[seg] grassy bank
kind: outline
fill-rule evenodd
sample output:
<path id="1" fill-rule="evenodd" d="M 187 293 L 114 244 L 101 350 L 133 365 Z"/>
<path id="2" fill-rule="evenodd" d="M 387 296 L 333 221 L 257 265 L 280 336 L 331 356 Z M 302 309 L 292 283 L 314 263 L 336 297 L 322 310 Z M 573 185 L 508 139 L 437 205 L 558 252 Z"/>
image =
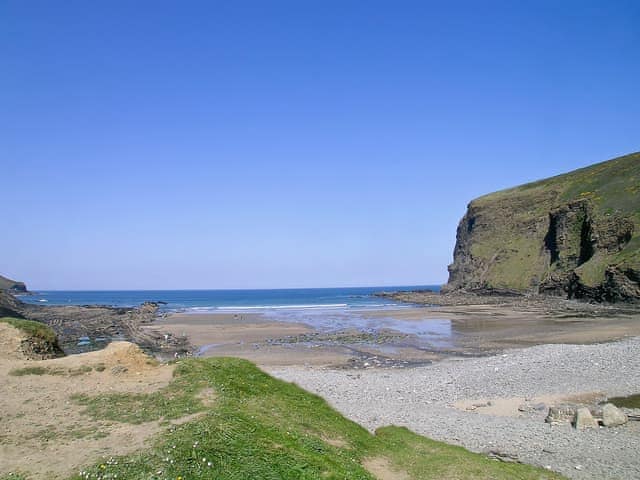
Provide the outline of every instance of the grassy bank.
<path id="1" fill-rule="evenodd" d="M 25 338 L 20 349 L 21 353 L 27 358 L 34 359 L 48 359 L 63 356 L 65 355 L 58 343 L 56 334 L 53 330 L 43 323 L 29 320 L 10 317 L 1 317 L 0 323 L 5 323 L 21 331 Z"/>
<path id="2" fill-rule="evenodd" d="M 177 366 L 174 379 L 167 387 L 150 394 L 112 394 L 96 396 L 77 396 L 73 399 L 85 407 L 85 413 L 96 419 L 140 424 L 158 419 L 167 424 L 166 432 L 158 436 L 149 450 L 124 457 L 106 459 L 71 478 L 75 480 L 91 478 L 170 479 L 465 479 L 560 479 L 560 475 L 526 465 L 501 463 L 463 449 L 430 440 L 399 427 L 384 427 L 373 435 L 358 425 L 346 419 L 327 405 L 324 400 L 293 385 L 272 378 L 247 361 L 228 358 L 182 360 Z M 174 424 L 169 421 L 191 415 L 186 423 Z"/>
<path id="3" fill-rule="evenodd" d="M 42 341 L 53 344 L 57 343 L 57 340 L 55 332 L 45 324 L 39 322 L 28 320 L 9 317 L 0 317 L 0 322 L 8 324 L 21 331 L 28 337 L 41 340 Z"/>

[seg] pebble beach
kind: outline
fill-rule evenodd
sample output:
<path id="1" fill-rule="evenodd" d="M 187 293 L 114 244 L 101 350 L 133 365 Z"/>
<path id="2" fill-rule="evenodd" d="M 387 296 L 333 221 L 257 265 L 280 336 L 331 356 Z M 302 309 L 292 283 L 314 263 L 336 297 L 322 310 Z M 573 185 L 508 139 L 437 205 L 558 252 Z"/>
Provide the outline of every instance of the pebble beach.
<path id="1" fill-rule="evenodd" d="M 269 373 L 320 395 L 345 416 L 373 431 L 384 425 L 400 425 L 431 438 L 459 445 L 476 452 L 492 453 L 504 460 L 525 462 L 554 470 L 576 480 L 599 479 L 640 479 L 640 422 L 632 421 L 620 427 L 577 430 L 570 425 L 550 425 L 544 422 L 548 406 L 568 398 L 629 395 L 640 392 L 640 336 L 615 342 L 586 345 L 549 344 L 520 349 L 509 349 L 498 355 L 479 358 L 447 359 L 427 366 L 405 369 L 378 369 L 342 370 L 312 366 L 292 366 L 269 368 Z M 472 405 L 475 400 L 479 406 L 496 404 L 514 405 L 513 411 L 493 412 L 489 409 L 460 406 Z"/>

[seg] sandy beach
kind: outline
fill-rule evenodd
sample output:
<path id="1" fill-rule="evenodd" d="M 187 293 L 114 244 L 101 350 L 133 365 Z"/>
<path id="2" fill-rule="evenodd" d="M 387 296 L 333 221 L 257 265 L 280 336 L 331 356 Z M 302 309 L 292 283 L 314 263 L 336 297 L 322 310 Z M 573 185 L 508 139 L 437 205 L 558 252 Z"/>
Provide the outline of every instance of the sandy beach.
<path id="1" fill-rule="evenodd" d="M 292 316 L 282 312 L 242 313 L 172 313 L 144 328 L 157 332 L 168 332 L 177 337 L 185 336 L 193 346 L 195 354 L 206 356 L 236 356 L 248 359 L 262 365 L 317 365 L 347 368 L 399 367 L 420 366 L 443 358 L 495 355 L 506 349 L 545 344 L 583 344 L 612 341 L 640 335 L 640 313 L 634 311 L 613 313 L 605 307 L 594 307 L 573 302 L 570 308 L 558 309 L 543 301 L 523 305 L 470 305 L 427 307 L 413 307 L 343 311 L 310 312 Z"/>
<path id="2" fill-rule="evenodd" d="M 176 336 L 185 336 L 194 347 L 196 356 L 230 356 L 248 359 L 260 365 L 304 365 L 308 364 L 325 365 L 339 363 L 344 360 L 346 352 L 335 349 L 317 349 L 291 344 L 273 344 L 273 339 L 284 339 L 312 333 L 314 329 L 304 324 L 271 320 L 260 314 L 205 314 L 177 313 L 158 320 L 146 328 L 155 331 L 167 332 Z"/>

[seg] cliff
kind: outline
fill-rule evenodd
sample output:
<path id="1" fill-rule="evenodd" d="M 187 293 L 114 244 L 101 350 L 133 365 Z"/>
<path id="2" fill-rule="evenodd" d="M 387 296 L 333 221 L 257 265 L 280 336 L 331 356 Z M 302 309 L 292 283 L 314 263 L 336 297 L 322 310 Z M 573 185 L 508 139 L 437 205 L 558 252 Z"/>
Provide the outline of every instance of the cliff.
<path id="1" fill-rule="evenodd" d="M 640 301 L 640 153 L 634 153 L 565 174 L 483 196 L 470 202 L 467 210 L 458 227 L 453 263 L 449 267 L 449 281 L 444 291 L 465 290 L 495 291 L 499 290 L 556 295 L 599 301 Z"/>
<path id="2" fill-rule="evenodd" d="M 0 317 L 6 317 L 23 318 L 22 311 L 23 304 L 17 299 L 12 295 L 6 291 L 0 289 Z"/>
<path id="3" fill-rule="evenodd" d="M 9 290 L 15 292 L 27 292 L 26 286 L 23 282 L 15 281 L 0 275 L 0 290 Z"/>

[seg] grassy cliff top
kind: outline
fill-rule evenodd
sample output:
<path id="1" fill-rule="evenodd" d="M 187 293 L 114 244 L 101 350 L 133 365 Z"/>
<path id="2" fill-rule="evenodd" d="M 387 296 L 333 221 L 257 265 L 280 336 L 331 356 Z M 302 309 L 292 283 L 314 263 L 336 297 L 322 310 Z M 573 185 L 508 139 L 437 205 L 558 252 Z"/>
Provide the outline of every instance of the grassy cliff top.
<path id="1" fill-rule="evenodd" d="M 522 207 L 529 205 L 524 210 L 525 214 L 535 213 L 544 214 L 561 205 L 580 200 L 587 200 L 594 208 L 594 214 L 600 217 L 623 216 L 633 221 L 635 227 L 633 236 L 628 246 L 615 260 L 636 266 L 640 265 L 640 151 L 628 155 L 610 160 L 560 175 L 522 185 L 483 196 L 473 201 L 476 206 L 487 206 L 493 203 L 505 203 Z"/>
<path id="2" fill-rule="evenodd" d="M 472 202 L 478 206 L 488 205 L 493 202 L 523 197 L 544 202 L 544 207 L 552 207 L 554 203 L 566 203 L 574 200 L 590 199 L 601 213 L 612 213 L 616 211 L 635 215 L 640 224 L 640 151 L 625 156 L 606 161 L 560 175 L 510 188 L 482 196 Z M 532 207 L 542 207 L 543 205 L 532 205 Z"/>

